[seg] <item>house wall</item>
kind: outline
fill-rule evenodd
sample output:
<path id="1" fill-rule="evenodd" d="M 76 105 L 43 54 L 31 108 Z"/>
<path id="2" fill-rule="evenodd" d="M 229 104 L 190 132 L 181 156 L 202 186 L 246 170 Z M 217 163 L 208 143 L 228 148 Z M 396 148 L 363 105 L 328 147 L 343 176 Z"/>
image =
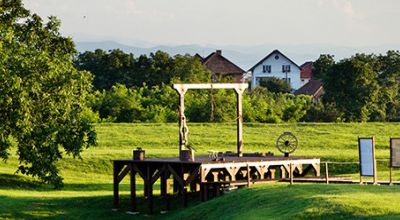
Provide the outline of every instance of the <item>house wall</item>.
<path id="1" fill-rule="evenodd" d="M 300 68 L 299 68 L 283 56 L 280 53 L 276 52 L 257 66 L 254 69 L 252 73 L 252 79 L 251 86 L 253 90 L 256 86 L 258 86 L 257 78 L 272 77 L 276 77 L 281 79 L 285 79 L 286 75 L 286 74 L 282 72 L 282 65 L 290 65 L 290 72 L 288 72 L 287 77 L 290 78 L 290 82 L 293 89 L 296 90 L 300 88 L 302 86 L 307 83 L 307 80 L 302 81 L 300 78 Z M 271 73 L 265 72 L 264 74 L 263 69 L 263 65 L 271 65 Z M 279 55 L 279 59 L 275 59 L 275 55 Z"/>

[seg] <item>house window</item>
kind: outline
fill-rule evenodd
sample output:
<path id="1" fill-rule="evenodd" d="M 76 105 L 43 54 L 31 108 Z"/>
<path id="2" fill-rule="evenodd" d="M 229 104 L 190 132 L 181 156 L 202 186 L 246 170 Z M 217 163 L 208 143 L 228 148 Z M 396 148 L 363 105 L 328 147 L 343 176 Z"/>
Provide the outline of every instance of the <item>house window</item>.
<path id="1" fill-rule="evenodd" d="M 267 73 L 265 72 L 271 73 L 271 65 L 263 65 L 263 73 Z"/>
<path id="2" fill-rule="evenodd" d="M 278 54 L 277 56 L 276 54 L 275 59 L 278 60 L 279 58 Z"/>
<path id="3" fill-rule="evenodd" d="M 291 66 L 289 65 L 282 65 L 282 72 L 286 73 L 284 72 L 290 72 L 291 70 Z"/>

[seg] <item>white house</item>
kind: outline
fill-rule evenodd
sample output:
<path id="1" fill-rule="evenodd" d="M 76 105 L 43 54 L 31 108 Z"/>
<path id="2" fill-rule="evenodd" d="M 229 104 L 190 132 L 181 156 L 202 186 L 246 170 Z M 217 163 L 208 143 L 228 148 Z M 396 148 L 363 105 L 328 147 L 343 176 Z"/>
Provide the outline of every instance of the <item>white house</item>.
<path id="1" fill-rule="evenodd" d="M 249 70 L 251 73 L 251 88 L 253 89 L 259 85 L 260 79 L 270 77 L 274 77 L 279 78 L 285 80 L 290 83 L 292 88 L 296 90 L 303 86 L 307 80 L 301 78 L 301 67 L 294 62 L 283 54 L 278 50 L 275 50 L 271 52 L 271 53 L 261 60 L 251 68 Z"/>

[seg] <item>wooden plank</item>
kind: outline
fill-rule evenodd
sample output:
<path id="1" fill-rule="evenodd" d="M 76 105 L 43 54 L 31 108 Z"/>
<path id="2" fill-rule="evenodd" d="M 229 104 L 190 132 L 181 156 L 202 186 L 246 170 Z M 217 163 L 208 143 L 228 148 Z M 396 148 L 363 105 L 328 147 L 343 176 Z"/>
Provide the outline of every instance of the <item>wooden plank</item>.
<path id="1" fill-rule="evenodd" d="M 247 167 L 248 163 L 250 167 L 255 166 L 279 166 L 281 165 L 286 166 L 287 170 L 288 169 L 290 164 L 301 164 L 305 165 L 310 164 L 318 164 L 320 163 L 320 159 L 302 159 L 300 160 L 284 160 L 264 161 L 257 161 L 239 162 L 235 162 L 215 163 L 204 163 L 201 165 L 203 170 L 204 169 L 212 169 L 225 168 L 233 166 L 240 167 Z"/>

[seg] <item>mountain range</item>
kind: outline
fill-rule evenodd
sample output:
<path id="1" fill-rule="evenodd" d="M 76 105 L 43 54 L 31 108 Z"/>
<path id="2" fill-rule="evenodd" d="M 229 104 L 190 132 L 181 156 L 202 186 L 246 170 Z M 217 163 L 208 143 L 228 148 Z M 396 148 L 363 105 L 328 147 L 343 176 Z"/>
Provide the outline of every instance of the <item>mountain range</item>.
<path id="1" fill-rule="evenodd" d="M 345 47 L 330 45 L 295 45 L 297 44 L 289 45 L 267 44 L 252 46 L 227 45 L 223 46 L 213 45 L 199 45 L 195 44 L 183 45 L 156 45 L 152 44 L 140 45 L 142 44 L 133 45 L 121 43 L 114 41 L 101 41 L 97 42 L 87 41 L 77 41 L 76 45 L 78 52 L 91 51 L 98 49 L 107 50 L 120 49 L 126 53 L 132 53 L 137 57 L 143 54 L 147 55 L 155 52 L 159 50 L 166 52 L 173 56 L 177 54 L 189 54 L 193 55 L 197 53 L 204 57 L 218 49 L 222 50 L 222 54 L 243 69 L 247 70 L 275 49 L 279 50 L 299 65 L 300 65 L 307 61 L 312 61 L 317 60 L 320 54 L 330 54 L 334 55 L 336 60 L 350 57 L 357 53 L 373 53 L 377 54 L 384 53 L 388 50 L 400 50 L 400 45 L 388 45 L 364 47 Z"/>

